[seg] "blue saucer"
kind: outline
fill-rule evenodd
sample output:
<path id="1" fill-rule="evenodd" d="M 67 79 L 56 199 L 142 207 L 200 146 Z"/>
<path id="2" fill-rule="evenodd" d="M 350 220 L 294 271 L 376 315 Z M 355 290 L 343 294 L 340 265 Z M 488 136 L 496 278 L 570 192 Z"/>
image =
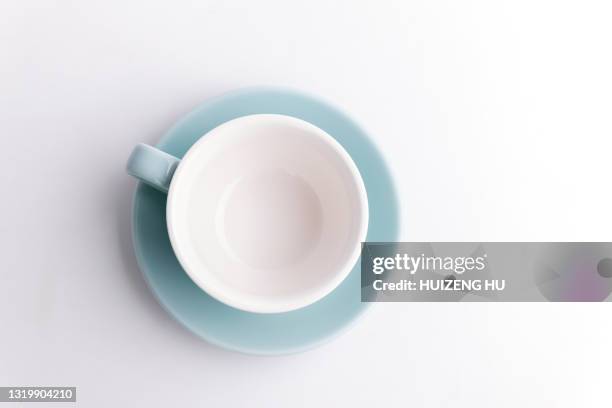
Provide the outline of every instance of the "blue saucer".
<path id="1" fill-rule="evenodd" d="M 174 255 L 168 236 L 165 217 L 166 195 L 140 183 L 135 194 L 133 210 L 133 239 L 138 263 L 152 290 L 164 308 L 188 329 L 205 340 L 220 347 L 245 353 L 269 355 L 297 352 L 319 345 L 343 330 L 366 309 L 367 304 L 360 301 L 360 268 L 358 263 L 347 278 L 335 291 L 312 305 L 295 311 L 277 314 L 258 314 L 241 311 L 225 305 L 206 294 L 187 276 Z M 180 158 L 201 136 L 222 123 L 244 115 L 270 113 L 289 115 L 311 122 L 337 139 L 357 164 L 366 186 L 370 212 L 367 241 L 396 241 L 398 233 L 398 205 L 392 180 L 382 157 L 365 133 L 350 119 L 335 108 L 310 96 L 284 89 L 266 88 L 252 88 L 223 95 L 205 102 L 173 126 L 156 146 L 160 149 Z"/>

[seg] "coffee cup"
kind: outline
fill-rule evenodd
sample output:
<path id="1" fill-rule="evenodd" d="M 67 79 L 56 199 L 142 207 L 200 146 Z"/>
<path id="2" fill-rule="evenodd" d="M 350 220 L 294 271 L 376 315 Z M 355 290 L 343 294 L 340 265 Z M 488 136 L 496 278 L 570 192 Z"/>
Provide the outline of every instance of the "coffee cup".
<path id="1" fill-rule="evenodd" d="M 178 260 L 189 277 L 203 290 L 216 299 L 232 307 L 255 313 L 281 313 L 305 307 L 321 299 L 334 290 L 348 275 L 358 260 L 361 244 L 365 240 L 368 223 L 368 205 L 365 187 L 357 167 L 347 152 L 334 138 L 313 124 L 294 117 L 275 114 L 256 114 L 237 118 L 221 124 L 199 139 L 180 159 L 146 144 L 137 145 L 129 158 L 127 168 L 128 173 L 162 192 L 167 193 L 166 220 L 170 242 Z"/>

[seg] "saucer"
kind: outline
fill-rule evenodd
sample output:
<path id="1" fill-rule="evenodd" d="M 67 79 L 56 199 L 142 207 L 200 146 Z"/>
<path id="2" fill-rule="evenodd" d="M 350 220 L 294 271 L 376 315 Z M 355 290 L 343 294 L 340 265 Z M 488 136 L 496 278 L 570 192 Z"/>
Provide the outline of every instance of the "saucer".
<path id="1" fill-rule="evenodd" d="M 301 309 L 278 314 L 259 314 L 242 311 L 223 304 L 202 291 L 185 273 L 174 254 L 169 239 L 166 224 L 166 195 L 140 182 L 135 194 L 133 208 L 133 241 L 138 263 L 151 289 L 163 307 L 177 320 L 196 335 L 219 347 L 250 354 L 273 355 L 303 351 L 323 343 L 347 328 L 369 305 L 361 302 L 360 266 L 358 262 L 344 281 L 331 293 L 317 302 Z M 155 147 L 180 158 L 204 134 L 223 123 L 241 116 L 266 113 L 288 115 L 310 122 L 334 137 L 352 157 L 364 181 L 368 196 L 369 212 L 368 241 L 396 241 L 398 234 L 398 204 L 392 180 L 383 158 L 363 130 L 339 110 L 313 97 L 291 90 L 272 88 L 247 88 L 211 99 L 199 106 L 173 126 Z"/>

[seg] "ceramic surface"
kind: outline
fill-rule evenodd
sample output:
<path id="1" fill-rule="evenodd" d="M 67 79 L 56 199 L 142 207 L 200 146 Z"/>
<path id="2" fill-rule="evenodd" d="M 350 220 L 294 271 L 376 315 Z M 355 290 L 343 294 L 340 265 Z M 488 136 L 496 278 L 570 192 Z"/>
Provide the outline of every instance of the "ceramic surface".
<path id="1" fill-rule="evenodd" d="M 166 310 L 191 331 L 213 344 L 236 351 L 257 354 L 280 354 L 301 351 L 326 341 L 353 322 L 368 306 L 360 300 L 360 281 L 359 264 L 355 266 L 344 281 L 332 292 L 320 300 L 306 307 L 285 313 L 263 314 L 238 310 L 218 301 L 199 288 L 182 269 L 171 247 L 166 224 L 166 195 L 141 183 L 135 194 L 133 213 L 134 244 L 139 265 L 152 290 Z M 209 100 L 182 119 L 163 137 L 156 147 L 180 159 L 200 137 L 221 124 L 239 117 L 257 114 L 276 114 L 292 116 L 313 124 L 335 138 L 350 155 L 362 176 L 367 192 L 369 207 L 368 241 L 395 241 L 398 234 L 398 206 L 392 181 L 383 159 L 366 134 L 353 121 L 333 107 L 313 97 L 289 90 L 270 88 L 254 88 L 231 93 Z"/>

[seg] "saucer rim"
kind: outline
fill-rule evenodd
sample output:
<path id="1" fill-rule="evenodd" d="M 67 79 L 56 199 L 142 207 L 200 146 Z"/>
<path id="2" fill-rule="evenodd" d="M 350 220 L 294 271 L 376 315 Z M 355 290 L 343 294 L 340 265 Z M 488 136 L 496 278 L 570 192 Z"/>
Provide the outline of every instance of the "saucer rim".
<path id="1" fill-rule="evenodd" d="M 331 341 L 347 331 L 351 330 L 370 308 L 373 304 L 361 302 L 355 308 L 355 313 L 318 338 L 307 340 L 298 345 L 265 349 L 238 345 L 221 340 L 207 332 L 198 331 L 184 318 L 183 313 L 171 309 L 165 295 L 158 294 L 147 273 L 146 256 L 142 253 L 143 249 L 137 236 L 137 214 L 140 201 L 140 191 L 147 188 L 143 183 L 139 183 L 133 194 L 132 207 L 132 240 L 137 263 L 150 290 L 164 310 L 174 319 L 194 335 L 217 347 L 227 350 L 250 355 L 271 356 L 293 354 L 312 349 Z M 371 142 L 370 134 L 360 125 L 334 105 L 321 98 L 302 91 L 287 87 L 256 86 L 243 88 L 223 93 L 207 99 L 193 108 L 174 123 L 154 145 L 159 148 L 171 142 L 177 130 L 194 119 L 202 110 L 210 107 L 226 99 L 258 93 L 267 94 L 273 94 L 298 98 L 313 102 L 327 110 L 331 111 L 345 122 L 357 129 Z M 376 145 L 372 142 L 370 147 L 380 158 L 379 163 L 388 179 L 390 188 L 388 192 L 392 202 L 388 209 L 392 210 L 391 216 L 396 224 L 395 230 L 389 232 L 389 240 L 396 239 L 400 233 L 400 221 L 399 202 L 393 176 L 386 162 Z M 297 311 L 280 312 L 279 315 L 293 313 Z M 306 120 L 295 115 L 297 119 Z M 333 290 L 328 296 L 335 292 Z M 367 185 L 364 181 L 367 191 Z"/>

